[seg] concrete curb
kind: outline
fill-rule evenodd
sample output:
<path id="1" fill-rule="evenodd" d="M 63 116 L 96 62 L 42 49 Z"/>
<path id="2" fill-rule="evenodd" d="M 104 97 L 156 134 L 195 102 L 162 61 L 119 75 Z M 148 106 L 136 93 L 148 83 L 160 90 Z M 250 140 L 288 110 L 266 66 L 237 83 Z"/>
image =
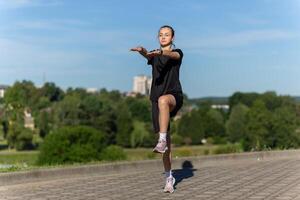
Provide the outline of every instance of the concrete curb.
<path id="1" fill-rule="evenodd" d="M 144 170 L 163 170 L 162 162 L 159 158 L 155 160 L 149 160 L 129 162 L 130 161 L 105 164 L 82 165 L 82 166 L 58 168 L 46 169 L 36 169 L 28 171 L 17 172 L 1 173 L 0 176 L 0 186 L 2 186 L 27 182 L 41 181 L 65 178 L 73 178 L 77 176 L 92 175 L 103 175 L 120 173 L 127 172 L 132 172 Z M 300 150 L 285 150 L 283 151 L 266 151 L 258 152 L 242 153 L 226 154 L 218 155 L 202 156 L 192 157 L 174 158 L 172 164 L 174 169 L 181 168 L 183 161 L 190 161 L 195 168 L 206 165 L 210 165 L 223 162 L 229 160 L 241 161 L 242 160 L 259 160 L 276 159 L 290 157 L 300 158 Z"/>

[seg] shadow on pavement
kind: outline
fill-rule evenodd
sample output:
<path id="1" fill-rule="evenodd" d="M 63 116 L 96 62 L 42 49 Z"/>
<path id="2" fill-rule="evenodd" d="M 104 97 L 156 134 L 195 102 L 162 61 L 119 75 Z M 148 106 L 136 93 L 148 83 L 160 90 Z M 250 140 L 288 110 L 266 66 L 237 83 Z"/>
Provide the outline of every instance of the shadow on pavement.
<path id="1" fill-rule="evenodd" d="M 182 169 L 178 169 L 172 170 L 173 174 L 172 172 L 174 179 L 175 177 L 176 181 L 174 185 L 175 188 L 176 186 L 176 185 L 180 183 L 183 179 L 187 179 L 193 176 L 194 176 L 194 171 L 196 171 L 196 169 L 194 169 L 192 163 L 189 161 L 187 160 L 182 163 Z"/>

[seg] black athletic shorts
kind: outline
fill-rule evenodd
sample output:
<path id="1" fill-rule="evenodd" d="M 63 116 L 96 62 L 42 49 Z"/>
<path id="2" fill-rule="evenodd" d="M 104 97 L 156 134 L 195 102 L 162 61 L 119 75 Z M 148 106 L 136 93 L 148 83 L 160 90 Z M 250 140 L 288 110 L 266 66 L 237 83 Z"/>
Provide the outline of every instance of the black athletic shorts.
<path id="1" fill-rule="evenodd" d="M 159 112 L 158 101 L 151 101 L 152 105 L 152 120 L 154 132 L 157 133 L 160 131 L 159 122 Z M 170 118 L 174 117 L 180 109 L 182 107 L 183 103 L 183 95 L 181 94 L 172 94 L 175 98 L 176 102 L 176 106 L 175 107 L 170 113 Z M 170 130 L 170 121 L 168 127 L 168 133 Z"/>

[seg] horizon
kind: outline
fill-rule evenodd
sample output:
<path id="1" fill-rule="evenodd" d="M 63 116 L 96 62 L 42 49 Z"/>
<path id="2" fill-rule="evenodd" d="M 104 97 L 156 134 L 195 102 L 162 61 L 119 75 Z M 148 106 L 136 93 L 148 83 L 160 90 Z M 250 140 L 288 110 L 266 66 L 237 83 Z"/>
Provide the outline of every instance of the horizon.
<path id="1" fill-rule="evenodd" d="M 73 89 L 86 89 L 84 90 L 92 89 L 96 89 L 97 93 L 98 92 L 102 89 L 104 89 L 108 91 L 109 92 L 114 91 L 114 90 L 119 92 L 121 93 L 125 93 L 132 92 L 132 90 L 126 91 L 121 91 L 117 89 L 113 89 L 109 90 L 108 89 L 104 87 L 102 88 L 90 87 L 86 87 L 82 86 L 76 87 L 68 86 L 70 87 L 62 87 L 58 85 L 54 82 L 47 82 L 47 81 L 41 85 L 36 85 L 33 81 L 23 79 L 25 80 L 16 80 L 12 85 L 8 85 L 0 83 L 0 86 L 5 86 L 12 87 L 15 82 L 30 81 L 33 83 L 36 88 L 40 88 L 44 86 L 44 84 L 49 83 L 54 83 L 56 87 L 58 87 L 64 91 L 65 93 L 68 89 L 72 88 Z M 276 91 L 267 90 L 267 91 L 260 92 L 254 91 L 245 91 L 247 92 L 241 91 L 236 91 L 231 94 L 226 96 L 222 96 L 214 95 L 206 96 L 192 97 L 186 96 L 191 100 L 195 99 L 210 98 L 228 98 L 233 95 L 233 94 L 238 92 L 245 93 L 253 93 L 262 94 L 268 92 L 275 92 L 277 96 L 289 96 L 295 98 L 300 97 L 300 93 L 299 95 L 284 94 L 280 94 Z"/>

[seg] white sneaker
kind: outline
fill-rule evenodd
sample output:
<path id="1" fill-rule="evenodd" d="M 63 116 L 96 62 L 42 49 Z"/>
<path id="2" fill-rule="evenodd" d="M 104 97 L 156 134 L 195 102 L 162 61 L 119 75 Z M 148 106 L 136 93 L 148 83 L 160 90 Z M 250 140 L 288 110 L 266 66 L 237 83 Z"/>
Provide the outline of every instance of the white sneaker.
<path id="1" fill-rule="evenodd" d="M 159 140 L 156 146 L 153 150 L 153 152 L 159 153 L 163 153 L 161 154 L 166 153 L 164 152 L 168 150 L 167 143 L 165 140 Z"/>
<path id="2" fill-rule="evenodd" d="M 166 184 L 164 188 L 164 192 L 166 192 L 173 193 L 174 191 L 174 187 L 173 187 L 175 183 L 176 180 L 175 179 L 173 176 L 169 176 L 171 177 L 166 178 Z"/>

